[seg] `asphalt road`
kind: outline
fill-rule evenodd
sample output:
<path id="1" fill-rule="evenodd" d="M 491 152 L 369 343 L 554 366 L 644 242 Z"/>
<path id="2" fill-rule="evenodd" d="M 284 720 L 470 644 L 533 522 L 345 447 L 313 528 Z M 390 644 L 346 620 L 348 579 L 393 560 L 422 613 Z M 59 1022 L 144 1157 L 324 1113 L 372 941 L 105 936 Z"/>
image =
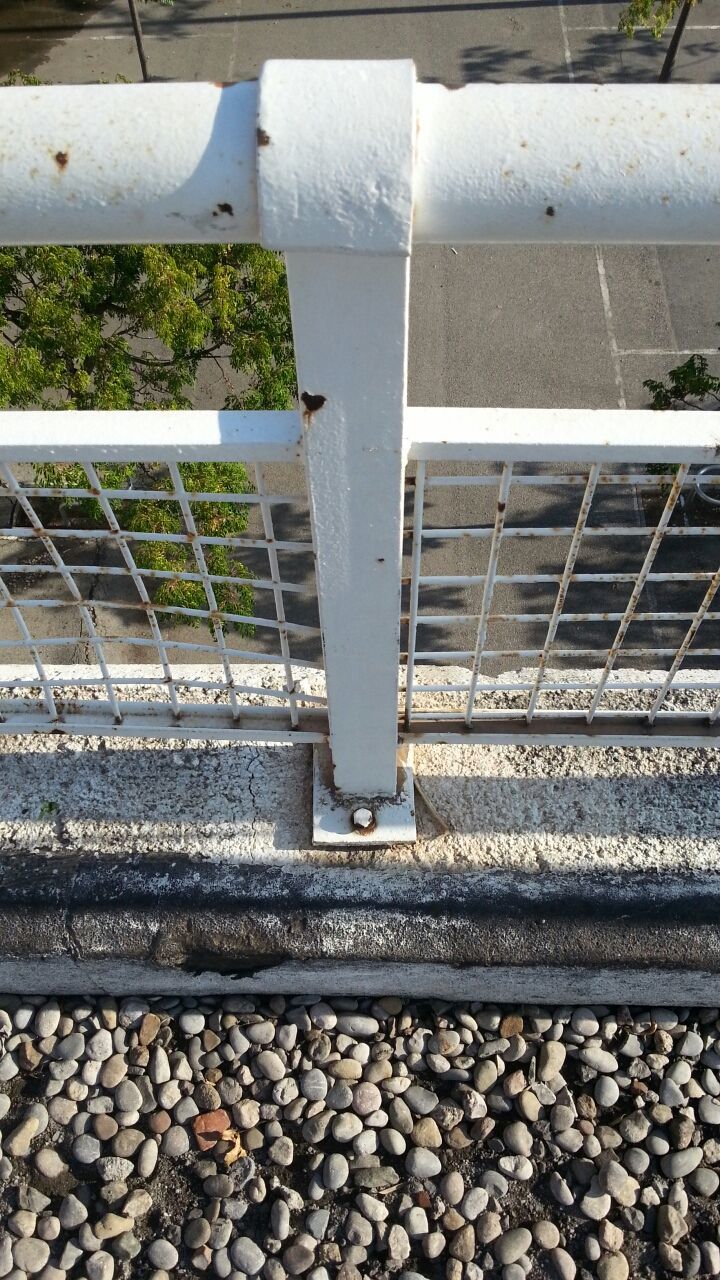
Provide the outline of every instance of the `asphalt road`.
<path id="1" fill-rule="evenodd" d="M 646 405 L 643 378 L 661 376 L 693 350 L 708 352 L 711 367 L 720 373 L 717 322 L 720 318 L 720 255 L 714 248 L 533 247 L 447 248 L 417 249 L 413 258 L 409 397 L 412 404 L 605 407 Z M 365 4 L 341 0 L 176 0 L 173 9 L 147 4 L 142 9 L 150 71 L 159 79 L 233 80 L 254 77 L 267 57 L 414 57 L 421 78 L 459 83 L 475 81 L 653 80 L 665 49 L 645 34 L 631 42 L 615 31 L 621 5 L 545 0 L 454 0 Z M 10 0 L 0 14 L 0 67 L 31 71 L 49 81 L 82 82 L 139 76 L 125 0 L 91 3 L 80 0 Z M 675 79 L 707 82 L 720 80 L 720 0 L 707 0 L 693 12 Z M 501 572 L 546 570 L 562 563 L 568 542 L 558 539 L 535 544 L 525 540 L 506 543 Z M 448 574 L 483 572 L 481 544 L 454 539 L 430 546 L 424 572 Z M 465 490 L 440 490 L 428 509 L 429 521 L 442 526 L 483 520 L 483 509 Z M 578 496 L 543 498 L 536 493 L 531 507 L 525 494 L 524 522 L 573 524 Z M 637 567 L 637 547 L 595 545 L 587 551 L 586 567 Z M 548 608 L 553 597 L 536 589 L 533 602 L 517 587 L 498 596 L 498 609 Z M 476 609 L 478 599 L 447 592 L 426 602 L 434 612 Z M 473 647 L 472 628 L 463 625 L 430 637 L 441 647 Z M 210 374 L 199 389 L 198 405 L 219 405 L 225 390 Z M 498 623 L 491 638 L 494 647 L 509 647 L 520 638 L 508 625 Z M 302 513 L 293 507 L 279 513 L 280 524 L 302 537 Z M 297 596 L 289 601 L 289 616 L 312 622 L 314 607 Z M 642 507 L 627 494 L 623 521 L 643 521 Z M 116 660 L 147 659 L 148 654 L 117 645 Z M 311 581 L 310 562 L 300 559 L 293 566 L 299 580 Z M 52 627 L 73 625 L 72 616 L 52 611 Z M 541 641 L 542 627 L 523 633 L 521 645 Z M 92 592 L 98 607 L 109 587 L 107 579 Z M 689 564 L 698 563 L 699 546 L 685 544 Z M 593 631 L 595 643 L 608 643 L 608 627 Z M 623 588 L 604 607 L 623 608 Z M 39 628 L 49 625 L 48 610 L 36 612 Z M 703 559 L 715 556 L 714 538 L 703 549 Z M 197 632 L 176 630 L 174 636 L 198 640 Z M 68 661 L 68 651 L 57 651 L 47 658 Z M 587 643 L 587 633 L 576 633 L 575 644 Z"/>

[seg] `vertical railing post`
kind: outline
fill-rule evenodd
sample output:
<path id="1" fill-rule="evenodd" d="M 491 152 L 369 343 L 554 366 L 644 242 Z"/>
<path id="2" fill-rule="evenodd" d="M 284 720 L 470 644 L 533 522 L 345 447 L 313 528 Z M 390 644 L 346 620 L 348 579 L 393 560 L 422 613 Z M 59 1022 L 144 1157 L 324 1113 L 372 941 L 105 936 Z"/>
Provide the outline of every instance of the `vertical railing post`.
<path id="1" fill-rule="evenodd" d="M 415 134 L 414 68 L 411 62 L 335 63 L 266 63 L 260 83 L 258 133 L 259 198 L 263 243 L 286 250 L 313 530 L 330 722 L 330 761 L 316 761 L 315 837 L 318 842 L 383 842 L 415 838 L 412 798 L 407 770 L 398 774 L 398 701 L 409 274 Z"/>

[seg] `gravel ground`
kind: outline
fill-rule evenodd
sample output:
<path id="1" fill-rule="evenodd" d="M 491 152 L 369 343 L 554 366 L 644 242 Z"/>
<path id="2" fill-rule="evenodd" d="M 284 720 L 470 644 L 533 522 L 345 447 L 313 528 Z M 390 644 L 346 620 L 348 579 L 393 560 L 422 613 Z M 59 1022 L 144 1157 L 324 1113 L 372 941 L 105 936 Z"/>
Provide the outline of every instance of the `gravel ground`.
<path id="1" fill-rule="evenodd" d="M 236 995 L 222 1000 L 0 998 L 0 1209 L 0 1277 L 82 1278 L 211 1276 L 356 1280 L 393 1274 L 408 1280 L 480 1280 L 484 1277 L 622 1280 L 660 1275 L 719 1275 L 720 1010 L 458 1006 L 440 1002 L 407 1004 L 395 996 L 369 1001 L 277 996 L 262 1002 Z"/>

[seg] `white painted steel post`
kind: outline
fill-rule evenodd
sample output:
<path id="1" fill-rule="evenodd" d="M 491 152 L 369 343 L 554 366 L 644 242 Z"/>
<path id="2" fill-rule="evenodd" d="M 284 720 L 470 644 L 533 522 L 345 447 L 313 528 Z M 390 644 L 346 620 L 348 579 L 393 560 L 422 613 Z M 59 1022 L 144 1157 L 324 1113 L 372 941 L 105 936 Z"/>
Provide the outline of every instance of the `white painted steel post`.
<path id="1" fill-rule="evenodd" d="M 394 797 L 398 789 L 398 693 L 409 270 L 415 125 L 415 76 L 412 62 L 316 62 L 308 64 L 272 62 L 265 65 L 260 82 L 258 181 L 262 242 L 286 249 L 308 475 L 327 686 L 334 785 L 338 792 L 358 798 Z"/>

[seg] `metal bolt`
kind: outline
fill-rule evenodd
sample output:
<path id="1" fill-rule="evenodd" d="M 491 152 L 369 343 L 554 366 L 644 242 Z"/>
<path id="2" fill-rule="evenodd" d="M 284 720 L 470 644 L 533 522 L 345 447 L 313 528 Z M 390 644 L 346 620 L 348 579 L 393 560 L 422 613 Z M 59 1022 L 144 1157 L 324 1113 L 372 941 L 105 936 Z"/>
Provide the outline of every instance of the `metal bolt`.
<path id="1" fill-rule="evenodd" d="M 354 827 L 360 834 L 368 834 L 374 830 L 376 825 L 375 815 L 368 807 L 359 807 L 352 812 L 351 819 Z"/>

